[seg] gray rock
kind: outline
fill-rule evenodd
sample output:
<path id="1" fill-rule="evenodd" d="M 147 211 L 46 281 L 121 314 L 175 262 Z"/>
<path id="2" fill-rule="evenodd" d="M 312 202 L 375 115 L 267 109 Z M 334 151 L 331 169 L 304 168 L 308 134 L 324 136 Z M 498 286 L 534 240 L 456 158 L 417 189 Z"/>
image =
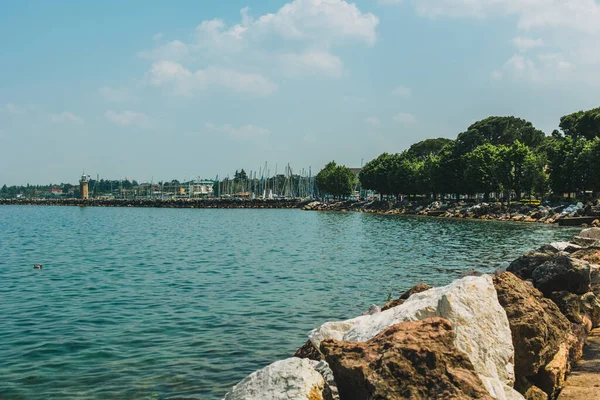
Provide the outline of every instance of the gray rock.
<path id="1" fill-rule="evenodd" d="M 531 276 L 535 287 L 541 291 L 546 296 L 550 296 L 552 292 L 568 291 L 568 292 L 581 295 L 591 291 L 591 269 L 589 263 L 578 259 L 573 258 L 569 255 L 564 253 L 559 253 L 542 264 L 536 267 Z"/>
<path id="2" fill-rule="evenodd" d="M 577 236 L 585 238 L 590 238 L 596 240 L 600 240 L 600 228 L 594 227 L 590 228 L 587 228 L 581 231 L 579 235 Z"/>

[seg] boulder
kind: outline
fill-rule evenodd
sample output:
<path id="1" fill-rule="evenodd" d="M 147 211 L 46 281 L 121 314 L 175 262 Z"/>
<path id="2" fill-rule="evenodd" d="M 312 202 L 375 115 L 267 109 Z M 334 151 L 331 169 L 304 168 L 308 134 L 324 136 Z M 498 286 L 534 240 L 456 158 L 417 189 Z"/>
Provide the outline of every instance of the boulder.
<path id="1" fill-rule="evenodd" d="M 309 339 L 305 344 L 296 351 L 293 356 L 294 357 L 318 361 L 322 360 L 323 356 L 319 350 L 314 346 Z"/>
<path id="2" fill-rule="evenodd" d="M 457 348 L 466 353 L 490 394 L 496 399 L 523 398 L 512 387 L 514 380 L 514 370 L 513 363 L 514 353 L 511 334 L 506 313 L 499 303 L 491 276 L 474 277 L 470 276 L 455 281 L 449 285 L 414 294 L 402 304 L 373 315 L 362 316 L 344 321 L 328 322 L 309 333 L 309 337 L 315 347 L 319 347 L 323 340 L 330 339 L 344 341 L 365 342 L 391 326 L 406 321 L 414 321 L 434 317 L 446 318 L 453 324 L 455 335 L 454 341 Z"/>
<path id="3" fill-rule="evenodd" d="M 590 292 L 585 294 L 580 297 L 581 306 L 580 308 L 583 313 L 588 316 L 592 324 L 592 328 L 600 327 L 600 302 L 597 296 L 592 292 Z"/>
<path id="4" fill-rule="evenodd" d="M 550 300 L 543 297 L 542 293 L 536 289 L 531 287 L 511 273 L 507 272 L 497 276 L 493 280 L 497 292 L 498 300 L 505 310 L 508 318 L 515 352 L 515 375 L 517 380 L 524 378 L 528 380 L 537 374 L 540 369 L 551 361 L 559 349 L 560 345 L 566 341 L 570 331 L 571 325 L 556 305 Z"/>
<path id="5" fill-rule="evenodd" d="M 305 359 L 295 358 L 289 358 L 274 363 L 250 375 L 233 387 L 231 391 L 225 395 L 224 400 L 287 400 L 291 399 L 300 400 L 324 400 L 325 380 L 315 368 L 316 363 Z"/>
<path id="6" fill-rule="evenodd" d="M 561 291 L 559 292 L 553 292 L 549 297 L 558 307 L 564 316 L 571 322 L 577 324 L 583 324 L 584 322 L 583 317 L 581 311 L 581 305 L 580 296 L 574 294 L 567 291 Z"/>
<path id="7" fill-rule="evenodd" d="M 600 248 L 593 246 L 591 247 L 578 249 L 578 250 L 572 253 L 572 257 L 586 261 L 592 264 L 596 264 L 600 263 Z"/>
<path id="8" fill-rule="evenodd" d="M 406 322 L 391 326 L 366 342 L 349 342 L 327 339 L 322 342 L 320 347 L 333 371 L 341 399 L 354 400 L 376 399 L 381 400 L 414 399 L 473 399 L 492 400 L 483 383 L 475 371 L 468 357 L 455 346 L 452 327 L 449 321 L 439 318 L 432 318 L 414 322 Z"/>
<path id="9" fill-rule="evenodd" d="M 576 244 L 569 242 L 553 242 L 548 245 L 543 246 L 539 249 L 543 249 L 553 251 L 550 249 L 552 249 L 557 252 L 566 251 L 564 252 L 572 253 L 582 248 L 582 247 Z"/>
<path id="10" fill-rule="evenodd" d="M 591 269 L 589 263 L 572 257 L 564 253 L 558 253 L 557 255 L 535 268 L 531 276 L 535 287 L 539 289 L 544 295 L 550 296 L 552 292 L 565 290 L 572 293 L 579 294 L 584 294 L 590 291 L 591 275 Z"/>
<path id="11" fill-rule="evenodd" d="M 593 238 L 575 236 L 572 238 L 572 242 L 583 247 L 588 247 L 596 244 L 597 240 Z"/>
<path id="12" fill-rule="evenodd" d="M 596 227 L 590 227 L 592 228 L 587 228 L 581 231 L 578 236 L 584 238 L 588 238 L 596 240 L 600 240 L 600 228 Z"/>
<path id="13" fill-rule="evenodd" d="M 575 346 L 576 339 L 572 333 L 572 325 L 554 302 L 543 297 L 542 293 L 510 273 L 506 272 L 493 278 L 499 301 L 506 311 L 510 326 L 515 352 L 515 371 L 516 381 L 515 388 L 524 394 L 526 398 L 536 399 L 539 394 L 538 389 L 542 390 L 552 398 L 560 391 L 565 379 L 571 368 L 572 359 L 568 357 L 571 350 L 576 351 Z M 532 390 L 532 385 L 538 387 Z"/>
<path id="14" fill-rule="evenodd" d="M 529 252 L 510 263 L 507 271 L 512 273 L 522 279 L 531 279 L 533 271 L 539 266 L 555 257 L 557 253 L 558 253 L 554 247 L 548 246 L 541 247 L 542 248 Z"/>
<path id="15" fill-rule="evenodd" d="M 381 311 L 384 311 L 402 304 L 412 295 L 416 293 L 420 293 L 427 290 L 431 289 L 431 286 L 424 283 L 420 283 L 403 293 L 398 299 L 392 300 L 386 303 L 381 309 Z"/>

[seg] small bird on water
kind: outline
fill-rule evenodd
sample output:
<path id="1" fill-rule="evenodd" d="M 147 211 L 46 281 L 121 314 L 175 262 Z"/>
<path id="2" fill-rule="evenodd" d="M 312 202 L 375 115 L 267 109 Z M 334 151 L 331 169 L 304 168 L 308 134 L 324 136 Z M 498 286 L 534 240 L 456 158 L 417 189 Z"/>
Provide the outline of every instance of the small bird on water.
<path id="1" fill-rule="evenodd" d="M 35 264 L 34 267 L 34 269 L 41 269 L 44 267 L 40 264 Z"/>

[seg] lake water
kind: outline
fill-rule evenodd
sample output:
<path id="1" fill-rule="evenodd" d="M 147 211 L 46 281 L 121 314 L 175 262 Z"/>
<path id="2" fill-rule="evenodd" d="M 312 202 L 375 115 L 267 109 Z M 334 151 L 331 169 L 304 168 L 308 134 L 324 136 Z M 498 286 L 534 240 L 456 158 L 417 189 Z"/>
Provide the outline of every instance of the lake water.
<path id="1" fill-rule="evenodd" d="M 116 399 L 177 398 L 220 399 L 229 388 L 252 371 L 291 354 L 306 341 L 306 332 L 326 321 L 358 316 L 373 303 L 383 304 L 390 293 L 394 296 L 422 281 L 435 285 L 446 284 L 472 267 L 489 273 L 499 264 L 547 242 L 566 239 L 578 230 L 543 225 L 344 213 L 304 212 L 297 210 L 213 210 L 0 206 L 0 399 Z M 32 269 L 37 262 L 43 264 L 43 270 Z"/>

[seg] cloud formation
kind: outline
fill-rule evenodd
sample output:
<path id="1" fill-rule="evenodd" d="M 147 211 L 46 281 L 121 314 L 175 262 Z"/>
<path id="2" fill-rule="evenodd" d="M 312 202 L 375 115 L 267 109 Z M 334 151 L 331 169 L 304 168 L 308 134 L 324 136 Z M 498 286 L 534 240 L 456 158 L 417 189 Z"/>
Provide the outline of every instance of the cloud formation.
<path id="1" fill-rule="evenodd" d="M 56 124 L 62 124 L 66 123 L 77 124 L 83 124 L 85 120 L 69 111 L 65 111 L 60 113 L 48 113 L 48 117 L 51 123 Z"/>
<path id="2" fill-rule="evenodd" d="M 544 0 L 415 0 L 417 11 L 422 15 L 430 17 L 448 16 L 453 17 L 485 18 L 499 16 L 513 16 L 516 20 L 518 36 L 512 40 L 518 51 L 500 68 L 491 75 L 497 79 L 510 77 L 545 83 L 564 80 L 585 82 L 589 84 L 600 84 L 600 76 L 596 73 L 600 67 L 600 54 L 596 45 L 600 39 L 600 4 L 595 0 L 572 0 L 566 1 Z M 533 33 L 538 38 L 532 39 Z"/>
<path id="3" fill-rule="evenodd" d="M 241 21 L 230 26 L 220 19 L 204 20 L 197 26 L 191 41 L 173 40 L 160 44 L 156 48 L 139 52 L 138 56 L 154 61 L 148 74 L 152 85 L 173 85 L 173 94 L 188 96 L 201 89 L 211 86 L 264 96 L 274 93 L 278 86 L 273 80 L 294 77 L 319 75 L 329 77 L 341 77 L 344 71 L 343 61 L 334 52 L 334 48 L 350 44 L 361 43 L 371 47 L 376 41 L 379 19 L 371 13 L 362 12 L 356 5 L 345 0 L 293 0 L 276 11 L 253 18 L 248 7 L 240 11 Z"/>
<path id="4" fill-rule="evenodd" d="M 412 91 L 410 88 L 402 86 L 397 86 L 391 93 L 391 94 L 397 96 L 407 98 L 411 97 L 412 93 Z"/>
<path id="5" fill-rule="evenodd" d="M 405 124 L 413 124 L 417 122 L 417 121 L 416 117 L 412 114 L 403 112 L 396 114 L 393 118 L 394 121 Z"/>
<path id="6" fill-rule="evenodd" d="M 178 63 L 167 61 L 161 61 L 154 64 L 148 74 L 150 84 L 156 86 L 165 86 L 170 87 L 174 95 L 190 96 L 197 92 L 210 87 L 216 87 L 229 89 L 235 91 L 248 93 L 259 96 L 266 96 L 275 92 L 277 88 L 276 84 L 260 74 L 240 72 L 232 69 L 212 66 L 192 72 Z"/>
<path id="7" fill-rule="evenodd" d="M 26 113 L 26 109 L 17 106 L 12 103 L 9 103 L 5 105 L 5 110 L 9 113 L 15 115 L 22 115 Z"/>
<path id="8" fill-rule="evenodd" d="M 121 113 L 111 110 L 107 110 L 104 115 L 106 119 L 118 125 L 125 126 L 132 126 L 142 128 L 147 128 L 151 127 L 151 122 L 149 117 L 145 114 L 141 112 L 126 111 L 120 112 Z"/>

